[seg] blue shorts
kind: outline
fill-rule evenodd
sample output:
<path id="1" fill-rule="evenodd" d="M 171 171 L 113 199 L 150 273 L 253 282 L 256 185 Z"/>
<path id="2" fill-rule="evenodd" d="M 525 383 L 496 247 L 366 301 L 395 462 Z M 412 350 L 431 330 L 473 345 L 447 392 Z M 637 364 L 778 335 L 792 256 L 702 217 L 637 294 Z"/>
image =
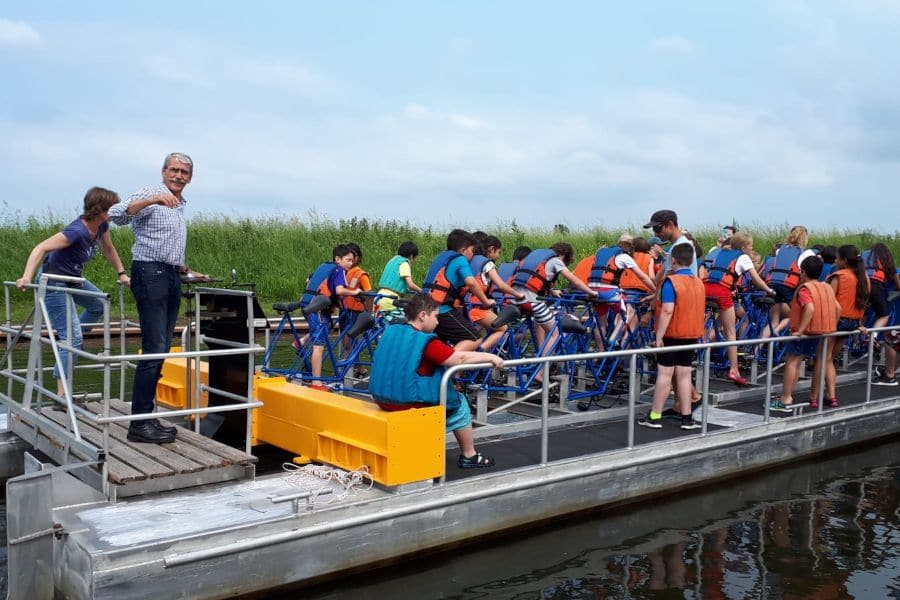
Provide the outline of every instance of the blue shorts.
<path id="1" fill-rule="evenodd" d="M 775 283 L 770 285 L 771 289 L 775 292 L 774 300 L 778 303 L 790 304 L 795 293 L 796 288 L 791 288 L 781 284 Z"/>
<path id="2" fill-rule="evenodd" d="M 471 422 L 472 418 L 468 402 L 465 397 L 461 397 L 458 407 L 452 411 L 448 408 L 446 416 L 445 431 L 450 432 L 467 427 Z"/>
<path id="3" fill-rule="evenodd" d="M 307 321 L 310 338 L 310 342 L 315 346 L 325 346 L 332 324 L 331 315 L 320 313 L 314 313 L 307 316 Z"/>
<path id="4" fill-rule="evenodd" d="M 815 357 L 817 354 L 820 341 L 817 337 L 812 339 L 806 339 L 790 341 L 786 343 L 785 352 L 788 355 L 797 355 L 805 357 Z"/>

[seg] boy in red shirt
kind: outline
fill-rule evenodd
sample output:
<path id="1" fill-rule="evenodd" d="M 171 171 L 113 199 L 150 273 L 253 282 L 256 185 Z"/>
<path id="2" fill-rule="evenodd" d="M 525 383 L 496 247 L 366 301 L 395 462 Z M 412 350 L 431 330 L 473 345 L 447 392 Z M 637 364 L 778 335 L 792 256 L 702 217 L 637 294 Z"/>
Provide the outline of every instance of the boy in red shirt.
<path id="1" fill-rule="evenodd" d="M 483 352 L 457 350 L 441 341 L 433 333 L 438 324 L 438 304 L 429 295 L 417 295 L 410 299 L 404 310 L 408 323 L 389 325 L 384 331 L 374 354 L 369 386 L 369 390 L 378 405 L 385 410 L 402 410 L 436 405 L 440 402 L 441 380 L 446 368 L 460 364 L 489 363 L 498 368 L 503 367 L 503 361 L 496 355 Z M 494 460 L 477 452 L 474 445 L 469 405 L 464 395 L 457 391 L 450 380 L 446 392 L 447 403 L 446 430 L 454 433 L 460 449 L 457 463 L 459 468 L 477 468 L 493 466 Z"/>
<path id="2" fill-rule="evenodd" d="M 841 308 L 830 285 L 818 281 L 823 267 L 823 260 L 816 255 L 804 259 L 800 266 L 800 281 L 795 295 L 791 302 L 789 320 L 790 334 L 799 336 L 824 334 L 836 331 Z M 792 393 L 799 377 L 799 363 L 805 358 L 816 357 L 819 343 L 818 337 L 788 342 L 785 351 L 786 358 L 782 391 L 779 400 L 770 401 L 770 410 L 785 412 L 792 412 Z M 819 374 L 825 358 L 816 361 L 811 384 L 810 397 L 816 400 L 818 396 Z M 837 405 L 836 400 L 831 407 Z"/>

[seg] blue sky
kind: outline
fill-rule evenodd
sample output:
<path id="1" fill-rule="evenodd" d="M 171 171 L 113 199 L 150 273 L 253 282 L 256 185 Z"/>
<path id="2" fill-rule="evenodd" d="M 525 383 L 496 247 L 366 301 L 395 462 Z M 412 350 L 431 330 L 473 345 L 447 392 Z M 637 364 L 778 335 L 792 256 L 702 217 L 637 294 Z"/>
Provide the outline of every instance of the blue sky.
<path id="1" fill-rule="evenodd" d="M 163 156 L 174 149 L 192 154 L 197 168 L 189 194 L 192 215 L 400 218 L 437 226 L 486 226 L 513 219 L 524 226 L 640 226 L 656 208 L 674 208 L 687 228 L 728 222 L 895 231 L 900 151 L 900 37 L 900 0 L 848 0 L 673 3 L 523 2 L 234 3 L 192 2 L 182 4 L 42 1 L 0 3 L 0 217 L 77 213 L 83 192 L 92 185 L 108 186 L 124 196 L 157 179 Z"/>

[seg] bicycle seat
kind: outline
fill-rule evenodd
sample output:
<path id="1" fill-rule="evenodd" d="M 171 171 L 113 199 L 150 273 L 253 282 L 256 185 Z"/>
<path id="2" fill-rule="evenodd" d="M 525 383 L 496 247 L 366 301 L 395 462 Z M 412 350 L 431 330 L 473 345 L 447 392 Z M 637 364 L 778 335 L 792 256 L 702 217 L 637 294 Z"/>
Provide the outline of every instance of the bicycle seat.
<path id="1" fill-rule="evenodd" d="M 712 310 L 717 311 L 720 307 L 719 302 L 717 298 L 707 297 L 706 300 L 706 310 Z"/>
<path id="2" fill-rule="evenodd" d="M 563 333 L 575 334 L 573 333 L 581 334 L 586 334 L 588 331 L 587 327 L 579 320 L 566 314 L 560 320 L 560 327 Z"/>
<path id="3" fill-rule="evenodd" d="M 521 312 L 517 306 L 512 304 L 508 304 L 502 308 L 497 317 L 491 325 L 492 329 L 497 329 L 514 321 L 521 317 Z"/>
<path id="4" fill-rule="evenodd" d="M 372 328 L 375 323 L 375 319 L 369 312 L 361 312 L 357 318 L 354 324 L 346 333 L 347 336 L 352 337 L 356 337 Z"/>
<path id="5" fill-rule="evenodd" d="M 328 309 L 331 305 L 331 298 L 326 296 L 318 295 L 313 298 L 306 306 L 302 308 L 303 312 L 306 316 Z"/>
<path id="6" fill-rule="evenodd" d="M 277 302 L 272 305 L 273 310 L 279 313 L 290 313 L 294 311 L 301 306 L 299 302 Z"/>
<path id="7" fill-rule="evenodd" d="M 765 305 L 770 306 L 775 304 L 775 299 L 769 296 L 759 296 L 761 297 L 756 297 L 752 300 L 755 304 L 760 305 Z"/>

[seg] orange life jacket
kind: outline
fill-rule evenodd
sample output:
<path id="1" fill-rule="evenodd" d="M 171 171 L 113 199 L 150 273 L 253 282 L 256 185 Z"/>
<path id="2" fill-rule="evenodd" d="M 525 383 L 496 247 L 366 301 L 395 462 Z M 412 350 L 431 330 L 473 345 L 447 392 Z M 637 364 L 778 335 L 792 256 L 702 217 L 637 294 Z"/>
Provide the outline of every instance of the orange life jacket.
<path id="1" fill-rule="evenodd" d="M 649 292 L 650 288 L 638 278 L 633 269 L 627 269 L 621 274 L 620 287 L 624 289 L 639 290 L 645 292 Z M 633 257 L 637 265 L 646 275 L 652 279 L 654 274 L 653 269 L 653 258 L 649 253 L 643 252 L 634 252 Z"/>
<path id="2" fill-rule="evenodd" d="M 460 289 L 454 287 L 446 276 L 446 270 L 450 262 L 456 258 L 462 256 L 459 252 L 447 250 L 440 253 L 434 260 L 429 268 L 422 286 L 423 292 L 429 294 L 438 304 L 450 306 L 454 308 L 460 307 L 467 288 L 464 286 Z"/>
<path id="3" fill-rule="evenodd" d="M 834 332 L 837 328 L 837 316 L 836 312 L 837 302 L 833 289 L 826 283 L 815 281 L 808 281 L 798 286 L 791 304 L 789 321 L 790 331 L 796 331 L 800 325 L 803 309 L 800 304 L 799 299 L 801 288 L 806 287 L 810 292 L 814 308 L 814 313 L 805 334 L 815 335 Z"/>
<path id="4" fill-rule="evenodd" d="M 594 261 L 594 255 L 592 254 L 580 260 L 572 271 L 573 274 L 580 280 L 584 282 L 588 282 Z"/>
<path id="5" fill-rule="evenodd" d="M 345 275 L 348 289 L 360 289 L 364 291 L 370 291 L 372 288 L 369 278 L 369 274 L 357 265 L 348 270 Z M 356 297 L 351 296 L 343 297 L 343 301 L 345 309 L 356 312 L 363 312 L 366 308 L 364 301 Z"/>
<path id="6" fill-rule="evenodd" d="M 694 339 L 702 337 L 704 332 L 705 294 L 705 288 L 701 280 L 696 276 L 684 274 L 672 274 L 666 278 L 672 283 L 676 297 L 673 314 L 664 335 L 665 338 L 685 339 Z M 657 300 L 657 315 L 661 314 L 661 302 Z"/>
<path id="7" fill-rule="evenodd" d="M 835 271 L 829 276 L 828 281 L 838 278 L 838 289 L 836 293 L 836 299 L 841 307 L 841 316 L 850 319 L 858 320 L 862 318 L 865 311 L 865 306 L 859 309 L 856 305 L 856 293 L 858 278 L 856 274 L 850 269 L 845 268 Z M 869 288 L 868 277 L 865 284 Z"/>

